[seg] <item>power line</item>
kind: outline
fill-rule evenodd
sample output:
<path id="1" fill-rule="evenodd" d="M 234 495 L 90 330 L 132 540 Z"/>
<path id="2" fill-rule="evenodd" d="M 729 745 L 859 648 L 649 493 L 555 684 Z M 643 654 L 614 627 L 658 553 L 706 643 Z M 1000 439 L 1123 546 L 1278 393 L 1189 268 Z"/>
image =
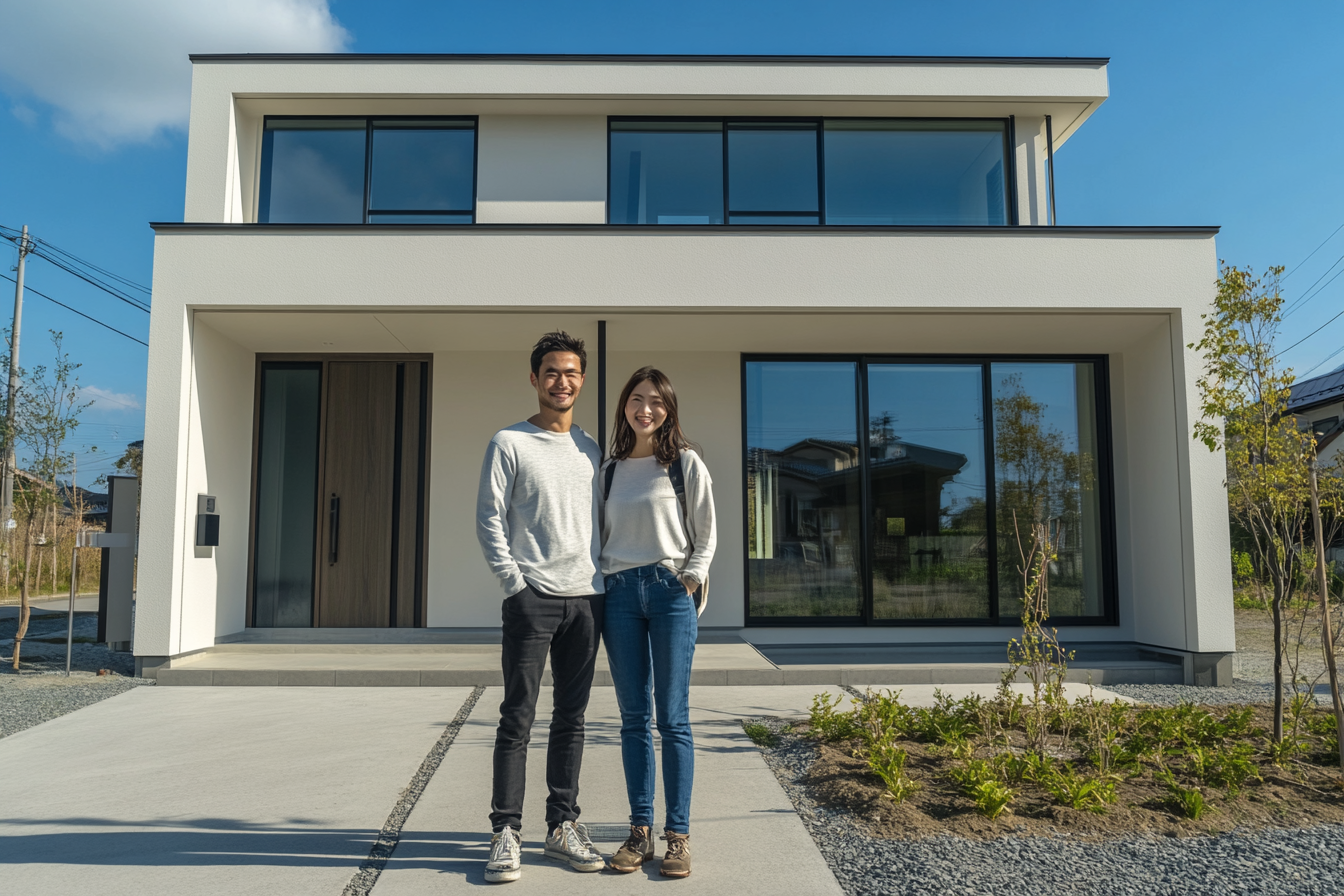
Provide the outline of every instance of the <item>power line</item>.
<path id="1" fill-rule="evenodd" d="M 1306 371 L 1303 375 L 1304 379 L 1312 373 L 1319 368 L 1332 360 L 1344 351 L 1344 346 L 1342 346 L 1324 359 Z"/>
<path id="2" fill-rule="evenodd" d="M 88 268 L 147 295 L 151 295 L 151 288 L 144 285 L 114 273 L 64 250 L 41 238 L 37 238 L 35 242 L 43 245 L 52 251 L 61 255 L 77 265 Z"/>
<path id="3" fill-rule="evenodd" d="M 1314 297 L 1319 294 L 1319 290 L 1312 294 L 1312 289 L 1333 270 L 1338 265 L 1344 261 L 1344 255 L 1341 255 L 1323 274 L 1306 289 L 1301 297 L 1293 302 L 1283 314 L 1285 318 L 1301 308 Z M 1329 282 L 1333 282 L 1333 276 Z M 1329 286 L 1328 281 L 1325 285 Z M 1324 289 L 1323 285 L 1320 289 Z"/>
<path id="4" fill-rule="evenodd" d="M 147 313 L 151 310 L 147 302 L 123 290 L 115 284 L 104 281 L 98 274 L 81 269 L 87 267 L 95 271 L 102 272 L 101 268 L 84 261 L 41 240 L 31 240 L 31 253 L 125 303 Z M 0 227 L 0 235 L 12 242 L 16 242 L 22 237 L 10 235 L 17 232 L 7 227 Z M 112 279 L 126 283 L 135 289 L 148 293 L 145 287 L 115 275 L 109 275 Z"/>
<path id="5" fill-rule="evenodd" d="M 1344 229 L 1344 224 L 1342 224 L 1334 231 L 1305 258 L 1291 269 L 1281 280 L 1285 280 L 1289 277 L 1312 257 L 1327 243 L 1337 234 Z"/>
<path id="6" fill-rule="evenodd" d="M 25 286 L 25 292 L 32 293 L 49 301 L 119 335 L 123 336 L 148 348 L 147 343 L 59 301 L 29 286 Z M 16 282 L 13 278 L 0 272 L 0 276 L 11 282 Z"/>
<path id="7" fill-rule="evenodd" d="M 1301 344 L 1310 338 L 1340 317 L 1344 315 L 1344 309 L 1337 313 L 1337 314 L 1296 342 L 1281 351 L 1276 353 L 1276 357 L 1280 357 L 1287 352 Z"/>

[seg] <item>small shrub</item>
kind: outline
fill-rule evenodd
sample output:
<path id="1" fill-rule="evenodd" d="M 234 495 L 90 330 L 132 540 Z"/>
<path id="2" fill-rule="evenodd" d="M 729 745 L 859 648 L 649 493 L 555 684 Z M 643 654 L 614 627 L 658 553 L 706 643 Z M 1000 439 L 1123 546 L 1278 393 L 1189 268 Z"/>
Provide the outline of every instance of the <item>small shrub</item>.
<path id="1" fill-rule="evenodd" d="M 1041 776 L 1037 782 L 1060 804 L 1078 810 L 1088 810 L 1099 814 L 1105 812 L 1107 806 L 1115 802 L 1116 779 L 1110 775 L 1085 776 L 1078 774 L 1068 763 L 1061 763 Z"/>
<path id="2" fill-rule="evenodd" d="M 1281 768 L 1291 761 L 1302 748 L 1302 743 L 1298 737 L 1286 731 L 1278 744 L 1271 741 L 1266 744 L 1265 753 L 1270 762 Z"/>
<path id="3" fill-rule="evenodd" d="M 1231 744 L 1216 749 L 1200 750 L 1199 772 L 1195 776 L 1207 784 L 1222 787 L 1229 796 L 1236 796 L 1249 780 L 1261 780 L 1256 766 L 1252 759 L 1254 748 L 1248 744 Z M 1196 765 L 1192 749 L 1191 765 L 1192 773 Z"/>
<path id="4" fill-rule="evenodd" d="M 1206 803 L 1202 794 L 1198 788 L 1187 788 L 1169 780 L 1166 785 L 1168 793 L 1164 801 L 1165 805 L 1176 815 L 1193 820 L 1198 820 L 1213 808 Z"/>
<path id="5" fill-rule="evenodd" d="M 914 726 L 915 714 L 912 709 L 900 703 L 899 692 L 887 691 L 883 693 L 877 693 L 870 690 L 864 702 L 856 707 L 853 714 L 861 735 L 871 744 L 879 742 L 889 737 L 898 738 L 906 738 Z"/>
<path id="6" fill-rule="evenodd" d="M 905 773 L 905 766 L 908 756 L 906 751 L 897 747 L 888 740 L 872 745 L 869 754 L 868 761 L 869 767 L 884 783 L 890 796 L 898 803 L 903 801 L 919 788 Z"/>
<path id="7" fill-rule="evenodd" d="M 859 727 L 856 721 L 854 711 L 838 711 L 843 698 L 823 693 L 815 696 L 812 702 L 809 721 L 812 732 L 821 739 L 828 742 L 834 742 L 851 738 L 859 734 Z"/>
<path id="8" fill-rule="evenodd" d="M 743 727 L 745 734 L 758 746 L 770 748 L 775 746 L 777 742 L 777 737 L 774 731 L 764 724 L 759 722 L 744 722 Z"/>
<path id="9" fill-rule="evenodd" d="M 1031 777 L 1035 762 L 1035 758 L 1026 754 L 1017 754 L 1009 752 L 1004 752 L 993 757 L 990 761 L 997 769 L 1000 776 L 1010 783 L 1019 783 Z"/>
<path id="10" fill-rule="evenodd" d="M 1015 791 L 998 781 L 986 780 L 978 783 L 967 793 L 975 803 L 977 812 L 983 816 L 992 820 L 997 819 L 1008 807 L 1016 795 Z"/>

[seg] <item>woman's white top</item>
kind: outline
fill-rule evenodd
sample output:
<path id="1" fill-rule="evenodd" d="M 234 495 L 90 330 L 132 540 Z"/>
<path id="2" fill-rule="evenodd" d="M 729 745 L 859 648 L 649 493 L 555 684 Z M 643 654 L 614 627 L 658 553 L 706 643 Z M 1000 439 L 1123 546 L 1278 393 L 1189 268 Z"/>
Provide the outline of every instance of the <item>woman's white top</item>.
<path id="1" fill-rule="evenodd" d="M 706 581 L 716 545 L 716 525 L 711 480 L 707 467 L 694 451 L 684 450 L 681 461 L 686 489 L 687 513 L 683 529 L 680 506 L 667 469 L 653 457 L 606 461 L 598 475 L 596 486 L 598 495 L 602 540 L 600 562 L 603 575 L 654 564 L 662 564 L 701 583 Z M 605 469 L 614 463 L 616 467 L 609 496 L 604 498 Z"/>

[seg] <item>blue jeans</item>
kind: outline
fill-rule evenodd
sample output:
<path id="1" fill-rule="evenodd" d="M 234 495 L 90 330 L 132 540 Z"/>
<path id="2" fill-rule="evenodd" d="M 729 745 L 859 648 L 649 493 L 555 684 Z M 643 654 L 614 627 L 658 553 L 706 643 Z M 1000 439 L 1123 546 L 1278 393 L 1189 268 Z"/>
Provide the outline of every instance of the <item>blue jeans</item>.
<path id="1" fill-rule="evenodd" d="M 698 627 L 694 603 L 672 571 L 661 565 L 650 565 L 607 575 L 603 636 L 622 719 L 621 734 L 622 758 L 633 825 L 652 825 L 655 787 L 654 743 L 650 724 L 656 707 L 656 723 L 662 742 L 663 779 L 667 808 L 664 830 L 688 834 L 694 766 L 694 745 L 689 719 L 690 675 Z"/>

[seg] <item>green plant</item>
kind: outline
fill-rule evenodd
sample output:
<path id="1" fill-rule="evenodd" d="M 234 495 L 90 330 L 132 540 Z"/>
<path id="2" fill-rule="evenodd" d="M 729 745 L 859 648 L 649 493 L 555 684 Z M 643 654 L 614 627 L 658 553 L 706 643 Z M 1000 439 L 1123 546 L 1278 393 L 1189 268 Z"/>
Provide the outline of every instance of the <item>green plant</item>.
<path id="1" fill-rule="evenodd" d="M 1211 785 L 1222 787 L 1230 797 L 1238 794 L 1249 780 L 1261 780 L 1257 767 L 1252 760 L 1254 749 L 1249 743 L 1224 745 L 1221 749 L 1211 750 L 1205 759 L 1201 780 Z"/>
<path id="2" fill-rule="evenodd" d="M 1032 772 L 1037 762 L 1035 756 L 1005 752 L 992 757 L 989 761 L 997 768 L 999 774 L 1007 781 L 1013 783 L 1019 783 L 1032 777 Z"/>
<path id="3" fill-rule="evenodd" d="M 977 812 L 983 816 L 992 820 L 997 819 L 1008 807 L 1016 795 L 1015 791 L 1004 784 L 994 780 L 985 780 L 977 783 L 967 791 L 967 795 L 974 801 Z"/>
<path id="4" fill-rule="evenodd" d="M 1037 778 L 1038 784 L 1052 796 L 1056 802 L 1077 810 L 1085 809 L 1097 813 L 1104 813 L 1107 806 L 1115 802 L 1116 779 L 1109 775 L 1085 776 L 1078 774 L 1068 763 L 1059 763 Z"/>
<path id="5" fill-rule="evenodd" d="M 864 701 L 855 708 L 853 715 L 861 736 L 870 744 L 876 743 L 888 737 L 903 738 L 908 736 L 915 723 L 915 712 L 899 702 L 899 691 L 874 692 L 870 689 L 867 693 Z"/>
<path id="6" fill-rule="evenodd" d="M 743 722 L 743 730 L 756 746 L 767 747 L 774 747 L 777 742 L 777 736 L 771 728 L 761 722 Z"/>
<path id="7" fill-rule="evenodd" d="M 823 693 L 814 696 L 811 706 L 809 721 L 812 732 L 821 739 L 828 742 L 833 742 L 852 738 L 859 734 L 859 726 L 856 720 L 854 711 L 840 711 L 840 706 L 843 698 Z"/>
<path id="8" fill-rule="evenodd" d="M 906 751 L 896 746 L 888 739 L 872 745 L 868 757 L 869 768 L 883 781 L 890 796 L 898 803 L 903 801 L 919 788 L 905 773 L 905 766 L 908 756 Z"/>
<path id="9" fill-rule="evenodd" d="M 1163 804 L 1176 815 L 1193 820 L 1198 820 L 1206 813 L 1212 811 L 1212 806 L 1206 802 L 1201 791 L 1196 787 L 1183 787 L 1168 775 L 1165 781 L 1167 793 Z"/>

